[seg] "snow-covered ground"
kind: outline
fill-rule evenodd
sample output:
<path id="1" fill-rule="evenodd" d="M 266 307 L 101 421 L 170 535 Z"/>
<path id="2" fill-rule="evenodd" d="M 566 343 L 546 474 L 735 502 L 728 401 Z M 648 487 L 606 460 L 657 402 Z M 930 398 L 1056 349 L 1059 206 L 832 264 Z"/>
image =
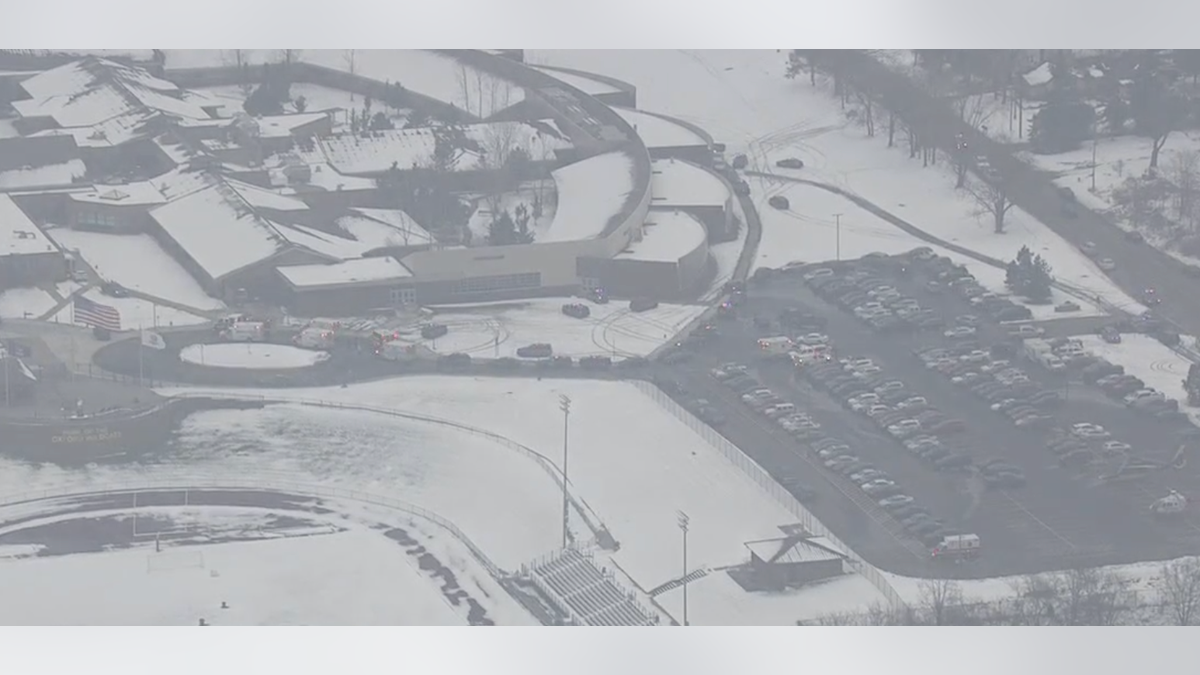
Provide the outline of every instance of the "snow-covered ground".
<path id="1" fill-rule="evenodd" d="M 738 201 L 734 199 L 733 206 L 736 215 L 742 224 L 738 234 L 738 238 L 734 241 L 710 245 L 709 251 L 716 267 L 716 273 L 706 292 L 702 296 L 701 301 L 710 301 L 722 295 L 724 285 L 731 280 L 739 259 L 746 244 L 748 229 L 745 224 L 745 218 Z M 761 244 L 758 250 L 763 250 Z"/>
<path id="2" fill-rule="evenodd" d="M 144 328 L 199 325 L 208 322 L 207 318 L 137 298 L 115 298 L 104 295 L 96 288 L 82 294 L 89 300 L 116 308 L 120 314 L 121 329 L 126 331 Z M 69 304 L 48 320 L 58 323 L 71 323 L 73 318 L 73 309 Z"/>
<path id="3" fill-rule="evenodd" d="M 1078 336 L 1088 351 L 1124 367 L 1126 373 L 1142 379 L 1148 387 L 1156 389 L 1168 397 L 1180 402 L 1180 410 L 1186 412 L 1194 422 L 1200 424 L 1200 409 L 1187 407 L 1187 395 L 1182 382 L 1187 376 L 1191 361 L 1150 336 L 1139 334 L 1123 334 L 1121 344 L 1108 344 L 1096 335 Z"/>
<path id="4" fill-rule="evenodd" d="M 809 621 L 831 614 L 865 611 L 873 606 L 886 607 L 886 601 L 880 592 L 864 577 L 853 574 L 842 576 L 784 593 L 748 593 L 724 572 L 715 572 L 696 581 L 690 582 L 687 587 L 689 624 L 713 626 L 777 626 L 794 625 L 797 620 Z M 655 600 L 674 616 L 682 616 L 682 586 L 656 596 Z"/>
<path id="5" fill-rule="evenodd" d="M 1138 305 L 1095 269 L 1090 260 L 1030 216 L 1015 209 L 1009 212 L 1007 234 L 994 235 L 988 216 L 979 216 L 973 200 L 955 191 L 950 168 L 942 165 L 922 170 L 919 160 L 909 159 L 904 138 L 898 133 L 894 148 L 888 149 L 885 124 L 878 123 L 875 138 L 869 138 L 857 121 L 848 119 L 824 86 L 811 87 L 806 78 L 785 79 L 786 55 L 773 50 L 649 51 L 534 50 L 535 58 L 545 63 L 611 75 L 639 87 L 639 107 L 696 123 L 728 146 L 728 154 L 747 152 L 752 170 L 787 172 L 773 168 L 775 161 L 787 157 L 801 158 L 807 166 L 795 175 L 831 184 L 863 197 L 937 237 L 1002 260 L 1012 259 L 1022 244 L 1047 257 L 1059 280 L 1080 288 L 1082 295 L 1100 295 L 1109 303 L 1136 311 Z M 784 228 L 783 243 L 805 241 L 793 217 L 764 223 L 764 240 L 772 229 Z M 789 254 L 779 251 L 777 257 L 811 261 L 812 253 L 804 244 Z M 824 222 L 848 208 L 841 205 L 827 213 L 805 213 Z M 974 262 L 967 266 L 982 279 L 987 277 Z M 793 210 L 802 211 L 803 204 L 793 201 Z M 991 284 L 993 291 L 1002 292 L 1004 286 Z"/>
<path id="6" fill-rule="evenodd" d="M 55 298 L 45 291 L 38 288 L 13 288 L 0 292 L 0 318 L 37 318 L 53 309 L 56 304 Z"/>
<path id="7" fill-rule="evenodd" d="M 1043 170 L 1056 173 L 1055 184 L 1072 190 L 1081 203 L 1095 211 L 1112 213 L 1114 205 L 1112 193 L 1128 179 L 1143 177 L 1149 166 L 1151 147 L 1149 139 L 1132 136 L 1120 136 L 1100 139 L 1095 143 L 1095 177 L 1093 190 L 1093 145 L 1089 142 L 1074 151 L 1051 155 L 1041 155 L 1027 152 L 1020 155 L 1024 160 Z M 1200 131 L 1184 131 L 1171 134 L 1161 152 L 1159 159 L 1160 172 L 1170 180 L 1172 162 L 1182 153 L 1195 153 L 1200 151 Z M 1186 256 L 1168 246 L 1161 233 L 1142 229 L 1143 233 L 1152 244 L 1185 262 L 1200 265 L 1200 258 Z M 1111 220 L 1125 231 L 1135 229 L 1134 225 L 1115 213 Z"/>
<path id="8" fill-rule="evenodd" d="M 562 454 L 562 419 L 558 412 L 560 395 L 573 399 L 570 421 L 570 480 L 580 496 L 621 543 L 620 550 L 612 556 L 645 589 L 679 576 L 677 510 L 687 511 L 693 524 L 689 533 L 689 566 L 736 566 L 748 559 L 744 542 L 782 536 L 778 527 L 794 523 L 795 518 L 686 424 L 663 412 L 652 399 L 631 383 L 523 379 L 415 377 L 320 389 L 283 392 L 235 390 L 237 394 L 314 398 L 343 404 L 370 404 L 454 420 L 461 420 L 527 445 L 557 464 Z M 364 430 L 381 425 L 368 413 L 272 405 L 266 411 L 204 413 L 204 431 L 194 430 L 194 421 L 184 433 L 192 457 L 218 461 L 213 448 L 231 448 L 219 455 L 224 470 L 251 475 L 256 468 L 295 466 L 324 480 L 363 480 L 364 488 L 397 490 L 404 485 L 403 499 L 430 507 L 457 522 L 489 554 L 505 565 L 536 552 L 535 542 L 548 549 L 559 534 L 554 507 L 544 514 L 545 500 L 560 500 L 554 484 L 543 472 L 518 472 L 513 467 L 533 464 L 495 443 L 479 454 L 458 445 L 473 439 L 428 425 L 396 422 L 394 433 L 402 438 L 375 438 Z M 731 607 L 727 616 L 716 604 L 734 591 L 715 582 L 713 588 L 713 623 L 749 623 L 751 610 Z M 806 593 L 796 594 L 792 608 L 784 606 L 759 620 L 764 622 L 793 622 L 812 609 L 806 609 Z M 863 593 L 840 594 L 821 604 L 822 611 L 841 611 L 861 607 Z M 252 422 L 265 414 L 278 418 L 274 423 Z M 742 605 L 753 607 L 753 597 L 740 598 Z M 763 601 L 788 605 L 777 597 Z M 193 390 L 163 390 L 164 395 Z"/>
<path id="9" fill-rule="evenodd" d="M 303 349 L 287 345 L 256 343 L 218 343 L 214 344 L 197 344 L 189 345 L 181 350 L 179 356 L 182 361 L 210 367 L 250 369 L 287 369 L 308 367 L 326 360 L 331 356 L 326 352 Z"/>
<path id="10" fill-rule="evenodd" d="M 590 304 L 591 316 L 583 321 L 562 315 L 561 309 L 564 299 L 547 298 L 477 305 L 444 306 L 436 308 L 435 321 L 448 327 L 450 333 L 435 340 L 414 339 L 437 353 L 447 354 L 461 352 L 484 358 L 515 356 L 518 348 L 534 343 L 550 343 L 555 354 L 575 357 L 597 355 L 622 357 L 647 355 L 663 344 L 706 308 L 696 305 L 661 305 L 656 309 L 639 313 L 631 312 L 624 301 L 615 301 L 601 305 Z"/>
<path id="11" fill-rule="evenodd" d="M 77 251 L 87 264 L 103 279 L 114 281 L 132 290 L 201 310 L 222 309 L 224 304 L 208 295 L 183 267 L 147 234 L 120 235 L 74 230 L 60 227 L 50 230 L 50 236 L 65 249 Z"/>
<path id="12" fill-rule="evenodd" d="M 424 575 L 401 546 L 370 530 L 362 529 L 322 535 L 169 548 L 156 553 L 152 545 L 127 550 L 0 562 L 0 625 L 196 625 L 201 617 L 212 625 L 464 625 L 466 619 L 449 604 L 432 580 Z"/>

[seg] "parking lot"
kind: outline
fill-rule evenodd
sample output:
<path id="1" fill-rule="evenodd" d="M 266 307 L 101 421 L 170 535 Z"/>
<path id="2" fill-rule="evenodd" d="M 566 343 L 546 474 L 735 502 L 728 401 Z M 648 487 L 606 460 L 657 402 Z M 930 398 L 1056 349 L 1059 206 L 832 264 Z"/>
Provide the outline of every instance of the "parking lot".
<path id="1" fill-rule="evenodd" d="M 1200 552 L 1200 523 L 1185 513 L 1169 520 L 1152 518 L 1149 505 L 1173 488 L 1187 495 L 1200 483 L 1193 461 L 1167 468 L 1184 441 L 1186 423 L 1136 412 L 1079 379 L 1077 371 L 1052 372 L 1025 355 L 1025 342 L 1013 336 L 1016 326 L 994 320 L 1020 318 L 1000 300 L 972 302 L 945 260 L 927 259 L 893 257 L 837 266 L 832 276 L 858 273 L 856 284 L 832 294 L 816 288 L 824 283 L 803 277 L 821 266 L 776 275 L 747 287 L 739 304 L 714 323 L 710 337 L 687 344 L 669 376 L 679 383 L 681 401 L 707 400 L 717 427 L 807 502 L 812 512 L 872 563 L 897 573 L 990 576 L 1162 558 Z M 759 339 L 819 332 L 828 338 L 833 360 L 804 359 L 798 368 L 787 355 L 770 356 Z M 891 286 L 882 294 L 915 306 L 907 315 L 926 324 L 923 330 L 855 315 L 854 310 L 876 301 L 863 289 Z M 952 565 L 930 559 L 930 549 L 943 534 L 977 534 L 983 543 L 981 556 L 970 564 Z M 770 389 L 776 401 L 796 405 L 767 419 L 765 402 L 742 402 L 742 395 L 759 388 Z M 747 368 L 730 386 L 714 377 L 713 368 L 734 363 Z M 822 438 L 835 440 L 848 460 L 818 454 L 813 443 Z M 873 484 L 871 493 L 839 471 L 844 468 Z M 813 325 L 779 325 L 787 311 Z M 901 415 L 896 409 L 915 396 L 925 399 Z M 879 501 L 898 495 L 911 496 L 912 504 L 885 503 Z M 864 393 L 856 412 L 847 407 L 847 396 Z M 916 352 L 933 348 L 953 350 L 920 358 Z M 946 332 L 966 325 L 973 330 L 949 338 Z M 1134 477 L 1119 469 L 1136 465 L 1144 469 Z M 881 419 L 863 414 L 874 404 Z M 1033 337 L 1037 330 L 1030 324 L 1023 337 Z M 866 374 L 855 381 L 856 364 Z M 1012 409 L 1012 418 L 992 406 Z M 804 429 L 819 426 L 812 438 Z"/>

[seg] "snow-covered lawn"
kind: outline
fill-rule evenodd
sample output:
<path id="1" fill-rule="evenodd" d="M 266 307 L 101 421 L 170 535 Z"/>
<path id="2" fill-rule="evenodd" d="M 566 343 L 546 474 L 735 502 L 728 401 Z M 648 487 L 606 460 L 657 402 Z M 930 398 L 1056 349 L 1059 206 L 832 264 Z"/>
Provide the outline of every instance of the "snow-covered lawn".
<path id="1" fill-rule="evenodd" d="M 103 279 L 110 280 L 136 291 L 201 310 L 222 309 L 224 304 L 208 295 L 183 267 L 146 234 L 118 235 L 74 230 L 60 227 L 50 230 L 50 236 L 63 247 L 70 250 L 77 250 L 86 263 Z"/>
<path id="2" fill-rule="evenodd" d="M 410 338 L 436 352 L 446 354 L 461 352 L 484 358 L 515 356 L 518 348 L 534 343 L 550 343 L 556 354 L 577 358 L 592 355 L 624 357 L 647 355 L 663 344 L 706 308 L 696 305 L 661 305 L 656 309 L 639 313 L 630 312 L 627 302 L 615 301 L 601 305 L 589 304 L 592 314 L 585 321 L 562 315 L 561 306 L 569 300 L 548 298 L 478 305 L 445 306 L 436 308 L 435 321 L 448 327 L 450 333 L 435 340 L 421 340 L 417 334 Z"/>
<path id="3" fill-rule="evenodd" d="M 197 344 L 189 345 L 180 351 L 179 357 L 184 362 L 211 367 L 249 369 L 288 369 L 309 367 L 328 359 L 330 355 L 326 352 L 303 349 L 287 345 L 256 343 L 218 343 L 214 344 Z"/>
<path id="4" fill-rule="evenodd" d="M 127 550 L 0 562 L 0 625 L 196 625 L 201 617 L 212 625 L 464 625 L 466 621 L 443 596 L 433 580 L 423 574 L 401 546 L 376 532 L 360 529 L 332 534 L 168 548 L 156 554 L 152 544 Z"/>
<path id="5" fill-rule="evenodd" d="M 557 464 L 562 456 L 562 417 L 558 411 L 561 394 L 572 398 L 570 425 L 570 479 L 578 493 L 622 545 L 613 559 L 645 589 L 679 576 L 677 510 L 690 515 L 689 565 L 719 567 L 747 562 L 746 541 L 782 536 L 778 526 L 793 524 L 795 518 L 685 423 L 666 413 L 634 384 L 615 382 L 477 378 L 414 377 L 331 388 L 280 392 L 237 390 L 239 394 L 311 398 L 392 408 L 470 423 L 531 447 Z M 271 407 L 266 410 L 295 410 L 287 419 L 305 422 L 296 430 L 264 424 L 258 425 L 266 447 L 248 455 L 242 448 L 221 458 L 226 470 L 249 472 L 253 456 L 276 455 L 272 463 L 298 463 L 320 468 L 322 474 L 359 477 L 377 490 L 390 482 L 410 479 L 408 500 L 419 504 L 433 499 L 458 513 L 451 518 L 474 539 L 485 521 L 495 530 L 476 539 L 492 557 L 513 559 L 514 540 L 533 537 L 551 548 L 558 531 L 555 513 L 537 513 L 539 501 L 556 498 L 554 484 L 543 474 L 515 475 L 494 462 L 510 451 L 492 445 L 491 456 L 450 449 L 465 438 L 431 427 L 404 426 L 406 435 L 423 434 L 425 443 L 378 438 L 378 447 L 366 447 L 373 439 L 360 431 L 323 450 L 301 449 L 301 437 L 315 448 L 325 446 L 338 433 L 324 426 L 333 424 L 342 429 L 364 425 L 371 418 L 348 411 Z M 805 614 L 804 594 L 795 594 L 795 604 L 759 620 L 773 623 L 786 615 L 791 622 Z M 710 615 L 714 623 L 749 622 L 748 610 L 733 608 L 728 615 L 714 605 Z M 213 434 L 231 433 L 234 427 L 214 417 L 205 424 Z M 249 412 L 212 414 L 217 417 L 248 419 L 259 414 Z M 212 437 L 185 432 L 192 442 L 214 445 Z M 842 609 L 855 608 L 858 597 L 848 597 Z M 716 598 L 734 593 L 718 587 Z M 213 452 L 196 447 L 197 457 Z M 416 457 L 433 464 L 428 471 Z M 190 390 L 166 389 L 164 395 Z M 515 511 L 513 503 L 530 505 Z"/>
<path id="6" fill-rule="evenodd" d="M 1180 402 L 1180 410 L 1186 412 L 1193 421 L 1200 424 L 1200 409 L 1187 407 L 1187 395 L 1182 382 L 1187 376 L 1191 361 L 1150 336 L 1139 334 L 1123 334 L 1121 344 L 1108 344 L 1096 335 L 1078 336 L 1085 348 L 1094 354 L 1124 367 L 1126 373 L 1142 379 L 1148 387 L 1156 389 L 1168 397 Z"/>
<path id="7" fill-rule="evenodd" d="M 89 300 L 116 308 L 120 314 L 121 329 L 126 331 L 144 328 L 200 325 L 209 322 L 206 318 L 136 298 L 115 298 L 104 295 L 96 288 L 82 294 Z M 73 307 L 69 304 L 48 320 L 58 323 L 71 323 L 73 319 Z"/>
<path id="8" fill-rule="evenodd" d="M 1010 260 L 1023 244 L 1046 257 L 1059 280 L 1079 288 L 1083 295 L 1101 296 L 1111 304 L 1137 311 L 1138 305 L 1098 271 L 1084 255 L 1033 218 L 1015 209 L 1009 212 L 1007 234 L 994 234 L 988 216 L 977 215 L 978 208 L 970 198 L 956 192 L 950 168 L 941 164 L 923 170 L 919 160 L 909 159 L 903 136 L 897 135 L 894 148 L 888 149 L 885 124 L 878 123 L 875 138 L 868 138 L 863 128 L 847 118 L 824 85 L 813 89 L 805 78 L 789 80 L 784 77 L 786 55 L 770 50 L 674 51 L 535 51 L 535 57 L 546 63 L 611 75 L 638 86 L 640 108 L 692 121 L 729 146 L 729 154 L 747 152 L 752 170 L 788 173 L 773 166 L 777 159 L 799 157 L 807 166 L 795 175 L 838 186 L 870 201 L 935 236 L 1002 260 Z M 833 213 L 848 212 L 844 206 L 828 213 L 807 213 L 823 221 L 833 220 Z M 811 259 L 812 253 L 804 246 L 789 256 L 793 259 Z M 781 221 L 785 230 L 796 230 L 794 218 Z M 764 225 L 764 233 L 779 226 L 779 218 Z M 994 291 L 1003 291 L 1003 285 L 989 284 Z M 975 263 L 970 270 L 984 279 Z"/>
<path id="9" fill-rule="evenodd" d="M 1041 155 L 1028 152 L 1021 154 L 1022 159 L 1043 170 L 1056 173 L 1055 184 L 1072 190 L 1082 204 L 1099 212 L 1111 212 L 1114 206 L 1112 192 L 1129 178 L 1142 178 L 1148 169 L 1151 150 L 1150 140 L 1132 135 L 1099 139 L 1095 146 L 1095 190 L 1092 189 L 1093 146 L 1089 142 L 1074 151 L 1052 155 Z M 1159 157 L 1159 169 L 1168 179 L 1173 159 L 1180 154 L 1200 151 L 1200 131 L 1185 131 L 1171 134 Z M 1200 259 L 1184 255 L 1168 247 L 1162 233 L 1143 230 L 1149 242 L 1185 262 L 1200 265 Z M 1136 229 L 1131 223 L 1113 213 L 1112 221 L 1124 230 Z"/>
<path id="10" fill-rule="evenodd" d="M 0 317 L 7 318 L 28 318 L 35 319 L 53 309 L 56 304 L 55 299 L 47 292 L 38 288 L 13 288 L 0 292 Z"/>
<path id="11" fill-rule="evenodd" d="M 795 625 L 796 620 L 811 621 L 826 615 L 863 612 L 874 606 L 886 607 L 886 599 L 865 577 L 853 573 L 782 593 L 747 592 L 725 573 L 718 571 L 687 585 L 689 624 L 713 626 L 776 626 Z M 682 586 L 654 597 L 656 601 L 675 617 L 682 616 Z"/>

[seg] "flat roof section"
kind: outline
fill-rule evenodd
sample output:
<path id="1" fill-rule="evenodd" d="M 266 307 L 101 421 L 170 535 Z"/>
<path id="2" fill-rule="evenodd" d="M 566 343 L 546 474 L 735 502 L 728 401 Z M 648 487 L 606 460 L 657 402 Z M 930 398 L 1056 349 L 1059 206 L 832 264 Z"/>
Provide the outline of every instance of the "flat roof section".
<path id="1" fill-rule="evenodd" d="M 537 70 L 577 89 L 590 96 L 620 93 L 621 89 L 602 81 L 585 77 L 574 73 L 570 73 L 551 68 L 534 66 L 533 70 Z"/>
<path id="2" fill-rule="evenodd" d="M 692 215 L 681 211 L 658 211 L 649 213 L 643 228 L 643 237 L 641 241 L 634 241 L 615 257 L 616 259 L 675 263 L 704 244 L 707 234 L 704 225 Z"/>
<path id="3" fill-rule="evenodd" d="M 340 263 L 325 265 L 318 264 L 282 267 L 277 270 L 293 287 L 309 289 L 317 287 L 373 283 L 411 278 L 412 274 L 403 264 L 391 257 L 373 257 L 345 261 Z"/>
<path id="4" fill-rule="evenodd" d="M 650 149 L 677 147 L 708 146 L 708 141 L 687 127 L 651 113 L 631 109 L 614 107 L 612 109 L 634 128 L 646 147 Z"/>
<path id="5" fill-rule="evenodd" d="M 0 193 L 0 257 L 7 256 L 29 255 L 54 252 L 58 250 L 50 240 L 22 210 L 6 195 Z"/>
<path id="6" fill-rule="evenodd" d="M 652 206 L 682 207 L 687 206 L 724 206 L 731 197 L 730 189 L 718 176 L 698 165 L 674 159 L 652 161 L 651 191 L 652 195 Z"/>
<path id="7" fill-rule="evenodd" d="M 600 237 L 611 219 L 621 211 L 628 197 L 634 190 L 634 162 L 631 156 L 620 150 L 595 156 L 555 170 L 552 174 L 557 192 L 557 209 L 551 224 L 536 243 L 543 243 L 588 240 Z"/>

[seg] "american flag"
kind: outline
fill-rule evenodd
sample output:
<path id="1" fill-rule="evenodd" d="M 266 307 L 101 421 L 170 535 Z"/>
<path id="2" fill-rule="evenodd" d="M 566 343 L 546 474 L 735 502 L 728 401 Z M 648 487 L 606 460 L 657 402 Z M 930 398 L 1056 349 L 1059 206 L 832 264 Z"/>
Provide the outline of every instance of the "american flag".
<path id="1" fill-rule="evenodd" d="M 116 332 L 120 330 L 120 313 L 115 307 L 98 303 L 81 296 L 76 296 L 73 301 L 74 313 L 75 320 L 86 325 L 105 329 Z"/>

